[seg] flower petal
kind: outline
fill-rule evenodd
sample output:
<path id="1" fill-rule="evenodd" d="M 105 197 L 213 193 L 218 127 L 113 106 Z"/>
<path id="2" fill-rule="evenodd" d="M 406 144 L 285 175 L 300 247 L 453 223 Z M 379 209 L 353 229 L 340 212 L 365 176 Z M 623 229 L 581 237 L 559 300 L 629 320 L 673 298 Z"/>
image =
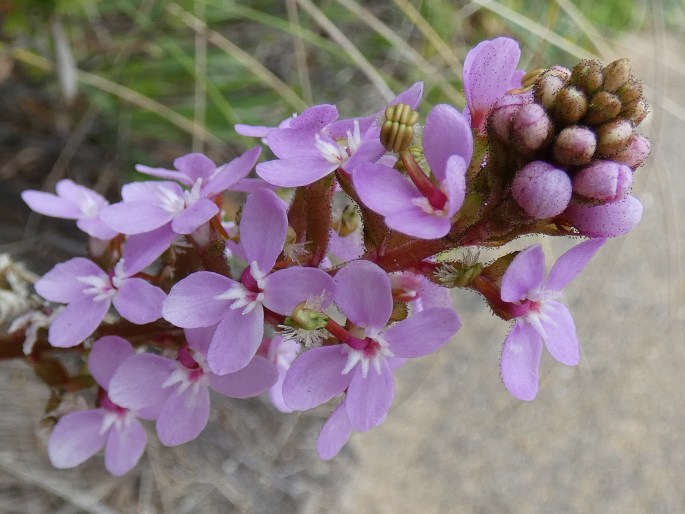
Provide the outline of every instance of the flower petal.
<path id="1" fill-rule="evenodd" d="M 533 400 L 537 394 L 539 381 L 539 368 L 542 351 L 542 341 L 540 336 L 530 324 L 517 320 L 504 342 L 500 362 L 502 378 L 506 387 L 512 395 L 519 399 L 529 401 Z"/>
<path id="2" fill-rule="evenodd" d="M 347 394 L 345 402 L 347 415 L 354 430 L 361 431 L 367 431 L 383 422 L 394 399 L 394 382 L 393 375 L 386 360 L 380 360 L 381 372 L 377 373 L 373 368 L 369 370 L 367 377 L 363 377 L 359 366 L 355 370 Z"/>
<path id="3" fill-rule="evenodd" d="M 109 387 L 109 383 L 116 370 L 126 359 L 134 354 L 133 348 L 129 342 L 121 337 L 112 335 L 114 336 L 105 336 L 94 342 L 91 350 L 88 356 L 88 367 L 89 371 L 98 384 L 107 391 Z"/>
<path id="4" fill-rule="evenodd" d="M 458 314 L 451 308 L 430 308 L 417 313 L 394 325 L 385 331 L 383 335 L 389 343 L 391 350 L 395 356 L 405 358 L 413 358 L 427 355 L 437 350 L 450 340 L 460 327 L 461 323 Z"/>
<path id="5" fill-rule="evenodd" d="M 48 216 L 66 219 L 77 219 L 81 217 L 82 213 L 80 207 L 76 204 L 68 200 L 61 198 L 55 194 L 33 190 L 26 190 L 20 194 L 25 203 L 35 212 Z"/>
<path id="6" fill-rule="evenodd" d="M 164 319 L 179 327 L 186 328 L 193 328 L 210 326 L 219 322 L 225 315 L 229 309 L 230 301 L 226 300 L 216 300 L 215 297 L 225 292 L 230 288 L 238 283 L 224 276 L 211 272 L 201 271 L 192 274 L 175 284 L 164 302 L 162 311 Z"/>
<path id="7" fill-rule="evenodd" d="M 381 329 L 388 322 L 393 306 L 390 277 L 379 267 L 369 261 L 359 260 L 348 263 L 334 277 L 336 287 L 335 296 L 335 302 L 348 319 L 355 324 L 363 328 L 370 327 Z"/>
<path id="8" fill-rule="evenodd" d="M 283 385 L 283 397 L 287 406 L 296 411 L 308 410 L 324 403 L 341 393 L 348 387 L 351 379 L 351 374 L 342 375 L 347 359 L 347 355 L 342 345 L 334 345 L 317 348 L 304 352 L 293 362 L 286 375 Z"/>
<path id="9" fill-rule="evenodd" d="M 182 393 L 173 392 L 165 402 L 156 424 L 157 433 L 161 443 L 167 446 L 174 446 L 186 443 L 196 438 L 205 428 L 209 417 L 210 401 L 208 387 L 202 387 L 196 388 L 190 387 Z"/>
<path id="10" fill-rule="evenodd" d="M 451 222 L 449 218 L 436 216 L 425 212 L 424 210 L 417 206 L 412 206 L 405 211 L 396 213 L 386 216 L 385 221 L 387 225 L 397 231 L 407 235 L 423 239 L 436 239 L 445 236 L 449 231 L 451 227 Z"/>
<path id="11" fill-rule="evenodd" d="M 152 198 L 149 198 L 145 201 L 132 201 L 113 204 L 103 209 L 100 214 L 100 218 L 111 228 L 116 231 L 123 234 L 137 234 L 151 231 L 160 227 L 172 220 L 174 216 L 171 212 L 165 210 L 158 206 L 151 203 Z"/>
<path id="12" fill-rule="evenodd" d="M 451 106 L 444 104 L 440 104 L 433 108 L 427 116 L 424 131 L 424 150 L 426 159 L 433 173 L 440 183 L 444 180 L 448 159 L 452 156 L 457 155 L 463 159 L 466 164 L 470 163 L 473 152 L 473 138 L 471 129 L 465 119 L 460 112 Z"/>
<path id="13" fill-rule="evenodd" d="M 106 241 L 111 239 L 118 235 L 118 232 L 114 231 L 99 218 L 81 218 L 76 223 L 79 229 L 92 237 Z"/>
<path id="14" fill-rule="evenodd" d="M 77 277 L 92 276 L 102 277 L 103 279 L 107 279 L 107 274 L 98 266 L 93 262 L 88 259 L 80 257 L 76 257 L 64 262 L 56 265 L 36 282 L 35 287 L 37 293 L 44 298 L 52 302 L 67 303 L 79 299 L 84 296 L 83 292 L 88 286 L 77 279 Z"/>
<path id="15" fill-rule="evenodd" d="M 185 338 L 189 346 L 194 350 L 198 351 L 204 355 L 206 355 L 210 345 L 216 329 L 215 325 L 207 327 L 191 328 L 184 329 Z"/>
<path id="16" fill-rule="evenodd" d="M 72 302 L 58 314 L 49 327 L 48 340 L 52 346 L 64 348 L 76 346 L 82 342 L 96 330 L 108 311 L 111 303 L 109 299 L 95 301 L 89 296 L 85 296 Z"/>
<path id="17" fill-rule="evenodd" d="M 121 476 L 133 469 L 144 452 L 147 440 L 146 434 L 144 429 L 139 421 L 132 417 L 119 429 L 115 428 L 109 431 L 109 436 L 105 448 L 105 467 L 113 476 Z"/>
<path id="18" fill-rule="evenodd" d="M 154 168 L 144 165 L 138 164 L 134 167 L 138 172 L 159 178 L 175 180 L 187 186 L 192 186 L 194 182 L 191 178 L 180 172 L 175 170 L 171 170 L 164 168 Z"/>
<path id="19" fill-rule="evenodd" d="M 219 212 L 219 207 L 213 202 L 207 199 L 202 198 L 176 215 L 172 221 L 172 230 L 178 234 L 189 234 L 193 232 L 199 227 L 208 221 Z"/>
<path id="20" fill-rule="evenodd" d="M 446 216 L 449 220 L 460 209 L 464 202 L 466 190 L 466 163 L 459 155 L 454 155 L 448 158 L 445 170 L 445 179 L 442 183 L 442 187 L 447 193 L 449 204 L 449 208 Z"/>
<path id="21" fill-rule="evenodd" d="M 361 200 L 367 207 L 384 216 L 407 211 L 413 207 L 412 200 L 416 198 L 422 198 L 421 193 L 398 171 L 383 165 L 364 163 L 354 170 L 353 177 L 354 185 Z"/>
<path id="22" fill-rule="evenodd" d="M 128 237 L 123 250 L 124 269 L 128 277 L 131 276 L 145 268 L 153 262 L 169 248 L 171 244 L 178 236 L 172 229 L 170 224 L 166 224 L 161 227 L 152 231 Z"/>
<path id="23" fill-rule="evenodd" d="M 327 175 L 337 169 L 338 164 L 332 163 L 327 160 L 318 152 L 313 155 L 307 155 L 268 161 L 257 164 L 256 169 L 257 175 L 267 182 L 282 187 L 297 187 L 307 185 L 312 183 Z"/>
<path id="24" fill-rule="evenodd" d="M 583 242 L 575 246 L 558 258 L 552 268 L 543 289 L 550 290 L 560 291 L 567 285 L 583 270 L 590 260 L 595 254 L 605 243 L 607 239 L 599 238 Z"/>
<path id="25" fill-rule="evenodd" d="M 542 285 L 545 273 L 545 259 L 541 245 L 537 244 L 527 248 L 519 253 L 513 260 L 502 277 L 501 294 L 502 301 L 513 302 L 528 298 L 528 294 L 532 291 L 538 290 Z"/>
<path id="26" fill-rule="evenodd" d="M 216 167 L 213 161 L 203 154 L 199 153 L 192 153 L 179 157 L 174 160 L 174 167 L 185 175 L 191 178 L 194 182 L 201 178 L 206 180 L 215 172 Z"/>
<path id="27" fill-rule="evenodd" d="M 337 119 L 338 117 L 338 112 L 336 106 L 331 104 L 320 104 L 308 108 L 289 122 L 289 127 L 296 129 L 311 129 L 320 130 Z"/>
<path id="28" fill-rule="evenodd" d="M 579 343 L 577 338 L 576 329 L 572 315 L 566 306 L 556 301 L 548 301 L 544 303 L 543 312 L 544 318 L 541 319 L 541 324 L 546 336 L 544 340 L 546 346 L 551 355 L 558 361 L 569 366 L 576 366 L 580 361 Z"/>
<path id="29" fill-rule="evenodd" d="M 561 216 L 568 221 L 584 235 L 591 237 L 613 237 L 627 233 L 638 224 L 642 217 L 643 207 L 640 201 L 632 196 L 628 196 L 623 199 L 615 202 L 605 204 L 588 206 L 571 203 Z"/>
<path id="30" fill-rule="evenodd" d="M 240 240 L 249 263 L 256 261 L 261 272 L 267 273 L 271 270 L 284 246 L 288 225 L 286 212 L 283 204 L 273 191 L 261 189 L 250 194 L 244 205 L 240 225 Z"/>
<path id="31" fill-rule="evenodd" d="M 115 404 L 130 409 L 136 410 L 163 403 L 171 390 L 162 386 L 174 370 L 176 365 L 175 361 L 161 356 L 148 353 L 134 355 L 127 359 L 118 367 L 110 381 L 108 395 Z"/>
<path id="32" fill-rule="evenodd" d="M 345 402 L 341 402 L 332 413 L 324 425 L 317 440 L 317 450 L 319 457 L 323 460 L 330 460 L 337 455 L 346 443 L 353 432 L 353 429 L 346 411 Z"/>
<path id="33" fill-rule="evenodd" d="M 53 466 L 60 469 L 72 468 L 84 462 L 98 452 L 104 446 L 108 433 L 100 433 L 104 414 L 103 408 L 70 413 L 62 417 L 52 430 L 48 443 L 48 455 Z"/>
<path id="34" fill-rule="evenodd" d="M 261 153 L 261 147 L 254 147 L 228 163 L 219 168 L 202 190 L 202 192 L 206 197 L 217 195 L 230 188 L 248 175 L 254 166 Z"/>
<path id="35" fill-rule="evenodd" d="M 254 357 L 252 361 L 245 367 L 233 373 L 220 376 L 214 374 L 210 375 L 210 387 L 223 395 L 234 398 L 250 398 L 261 394 L 269 389 L 276 381 L 278 377 L 278 372 L 276 366 L 263 357 Z"/>
<path id="36" fill-rule="evenodd" d="M 320 269 L 312 268 L 291 267 L 273 273 L 266 277 L 265 282 L 263 304 L 269 309 L 282 315 L 290 315 L 295 307 L 302 302 L 314 297 L 323 295 L 327 301 L 322 304 L 322 308 L 326 308 L 332 299 L 334 290 L 334 281 L 327 273 Z"/>
<path id="37" fill-rule="evenodd" d="M 140 278 L 126 278 L 119 287 L 117 293 L 113 298 L 113 303 L 116 309 L 122 317 L 136 324 L 143 324 L 152 322 L 162 317 L 162 306 L 166 296 L 164 292 L 159 288 Z"/>
<path id="38" fill-rule="evenodd" d="M 207 355 L 207 361 L 212 372 L 218 375 L 233 373 L 247 366 L 255 355 L 263 338 L 264 330 L 263 322 L 264 314 L 262 305 L 258 305 L 249 313 L 243 314 L 241 309 L 229 310 L 223 320 L 218 324 Z"/>

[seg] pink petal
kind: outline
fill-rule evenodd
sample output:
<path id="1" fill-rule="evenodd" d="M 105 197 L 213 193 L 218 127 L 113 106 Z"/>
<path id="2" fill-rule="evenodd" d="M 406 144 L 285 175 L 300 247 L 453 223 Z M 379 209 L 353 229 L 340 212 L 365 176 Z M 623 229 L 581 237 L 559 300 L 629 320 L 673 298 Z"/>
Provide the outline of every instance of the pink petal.
<path id="1" fill-rule="evenodd" d="M 72 302 L 60 312 L 49 327 L 48 340 L 52 346 L 64 348 L 76 346 L 82 342 L 97 329 L 109 309 L 111 303 L 109 299 L 95 301 L 89 296 L 85 296 Z"/>
<path id="2" fill-rule="evenodd" d="M 542 285 L 545 273 L 545 259 L 541 245 L 538 244 L 527 248 L 521 252 L 515 257 L 502 277 L 501 295 L 501 299 L 507 302 L 514 302 L 528 298 L 528 294 L 532 291 L 538 290 Z"/>
<path id="3" fill-rule="evenodd" d="M 473 152 L 473 138 L 471 129 L 462 114 L 451 106 L 444 104 L 435 106 L 427 116 L 424 131 L 424 150 L 426 159 L 433 173 L 440 183 L 444 180 L 448 159 L 454 155 L 460 156 L 466 164 L 470 163 Z"/>
<path id="4" fill-rule="evenodd" d="M 79 219 L 82 215 L 80 206 L 68 200 L 59 197 L 54 194 L 32 190 L 28 190 L 21 193 L 21 196 L 25 203 L 35 212 L 48 216 L 67 219 Z"/>
<path id="5" fill-rule="evenodd" d="M 341 393 L 350 385 L 351 373 L 345 375 L 341 374 L 347 361 L 347 355 L 341 345 L 334 345 L 317 348 L 304 352 L 293 363 L 287 373 L 283 385 L 283 397 L 287 406 L 296 411 L 308 410 L 324 403 Z"/>
<path id="6" fill-rule="evenodd" d="M 213 161 L 203 154 L 199 153 L 189 153 L 174 160 L 174 167 L 181 172 L 192 179 L 194 182 L 201 178 L 206 180 L 215 172 L 216 167 Z"/>
<path id="7" fill-rule="evenodd" d="M 485 117 L 492 106 L 508 89 L 520 57 L 520 50 L 517 42 L 509 38 L 502 37 L 489 41 L 484 41 L 479 44 L 468 53 L 464 62 L 463 81 L 466 99 L 472 118 L 472 128 L 483 129 L 485 122 Z"/>
<path id="8" fill-rule="evenodd" d="M 329 162 L 318 152 L 313 155 L 307 155 L 268 161 L 257 164 L 256 169 L 257 175 L 267 182 L 282 187 L 297 187 L 310 184 L 318 180 L 332 172 L 338 168 L 338 164 Z"/>
<path id="9" fill-rule="evenodd" d="M 386 216 L 385 221 L 387 225 L 395 230 L 404 234 L 423 239 L 436 239 L 445 236 L 449 231 L 451 227 L 451 220 L 446 217 L 441 217 L 426 213 L 424 210 L 417 206 L 412 206 L 405 211 L 396 213 Z"/>
<path id="10" fill-rule="evenodd" d="M 294 411 L 287 406 L 283 397 L 283 384 L 287 370 L 279 367 L 278 370 L 278 376 L 276 381 L 269 391 L 269 397 L 273 406 L 279 411 L 283 413 L 290 413 Z"/>
<path id="11" fill-rule="evenodd" d="M 125 203 L 136 202 L 157 202 L 162 197 L 170 193 L 176 197 L 183 197 L 184 191 L 177 183 L 168 181 L 142 181 L 140 182 L 132 182 L 125 184 L 122 188 L 122 197 Z"/>
<path id="12" fill-rule="evenodd" d="M 348 417 L 345 406 L 345 402 L 342 402 L 332 413 L 324 425 L 317 440 L 317 450 L 319 457 L 323 460 L 330 460 L 336 456 L 346 443 L 353 432 L 353 429 Z"/>
<path id="13" fill-rule="evenodd" d="M 167 211 L 151 203 L 152 198 L 149 198 L 145 201 L 135 201 L 123 202 L 111 205 L 102 210 L 99 217 L 110 227 L 117 232 L 124 234 L 137 234 L 151 231 L 158 228 L 171 221 L 174 217 L 173 213 Z"/>
<path id="14" fill-rule="evenodd" d="M 347 415 L 354 430 L 361 431 L 367 431 L 383 422 L 394 398 L 394 382 L 392 373 L 386 360 L 382 359 L 380 363 L 381 367 L 380 375 L 372 366 L 369 370 L 367 377 L 363 377 L 359 365 L 353 372 L 353 377 L 350 383 L 345 402 Z"/>
<path id="15" fill-rule="evenodd" d="M 178 234 L 189 234 L 193 232 L 202 225 L 208 221 L 219 212 L 218 206 L 213 202 L 207 199 L 199 199 L 199 200 L 179 213 L 174 217 L 171 225 L 174 232 Z"/>
<path id="16" fill-rule="evenodd" d="M 576 366 L 580 361 L 579 344 L 576 333 L 576 329 L 572 315 L 566 306 L 556 301 L 549 301 L 544 303 L 544 309 L 543 314 L 546 316 L 540 321 L 545 332 L 546 336 L 544 340 L 546 346 L 551 355 L 558 361 L 569 366 Z"/>
<path id="17" fill-rule="evenodd" d="M 238 283 L 228 278 L 212 272 L 200 271 L 190 275 L 176 284 L 172 289 L 164 302 L 162 311 L 164 319 L 179 327 L 186 328 L 194 328 L 214 325 L 222 319 L 229 309 L 230 300 L 218 300 L 214 298 Z"/>
<path id="18" fill-rule="evenodd" d="M 360 260 L 348 263 L 334 277 L 336 288 L 335 301 L 339 308 L 351 322 L 361 327 L 383 328 L 388 321 L 393 307 L 390 279 L 387 274 L 378 266 L 368 261 Z"/>
<path id="19" fill-rule="evenodd" d="M 387 105 L 394 105 L 401 103 L 409 105 L 412 109 L 416 110 L 422 98 L 423 90 L 424 85 L 422 81 L 418 81 L 401 93 Z"/>
<path id="20" fill-rule="evenodd" d="M 77 277 L 92 276 L 107 278 L 107 274 L 98 266 L 93 262 L 88 259 L 80 257 L 76 257 L 64 262 L 56 265 L 35 283 L 35 288 L 37 293 L 47 300 L 60 303 L 68 303 L 83 297 L 83 290 L 89 287 L 85 284 L 76 279 Z"/>
<path id="21" fill-rule="evenodd" d="M 254 357 L 252 361 L 245 367 L 235 372 L 220 376 L 214 374 L 210 375 L 210 387 L 223 395 L 234 398 L 250 398 L 261 394 L 269 389 L 276 381 L 278 377 L 278 372 L 276 366 L 263 357 Z"/>
<path id="22" fill-rule="evenodd" d="M 250 194 L 244 205 L 242 217 L 240 223 L 240 240 L 249 263 L 256 261 L 259 268 L 262 272 L 267 273 L 271 270 L 284 246 L 288 225 L 286 212 L 282 202 L 271 190 L 261 189 Z"/>
<path id="23" fill-rule="evenodd" d="M 206 185 L 202 189 L 202 193 L 207 197 L 216 195 L 230 188 L 247 176 L 255 165 L 261 153 L 261 147 L 255 147 L 242 154 L 242 155 L 219 168 L 214 176 L 212 176 Z"/>
<path id="24" fill-rule="evenodd" d="M 412 200 L 416 198 L 422 198 L 421 193 L 399 171 L 380 165 L 366 163 L 355 169 L 353 175 L 354 185 L 361 200 L 367 207 L 384 216 L 406 211 L 413 207 Z"/>
<path id="25" fill-rule="evenodd" d="M 260 126 L 254 125 L 239 124 L 235 124 L 234 128 L 237 133 L 243 136 L 250 137 L 257 137 L 261 138 L 265 137 L 270 131 L 275 129 L 275 127 Z"/>
<path id="26" fill-rule="evenodd" d="M 437 350 L 450 340 L 460 327 L 461 323 L 458 315 L 453 309 L 436 307 L 419 312 L 392 326 L 384 332 L 384 336 L 390 345 L 391 350 L 395 356 L 405 358 L 413 358 L 427 355 Z"/>
<path id="27" fill-rule="evenodd" d="M 138 164 L 134 167 L 138 172 L 160 178 L 174 180 L 179 182 L 187 186 L 192 186 L 194 182 L 191 178 L 178 171 L 161 168 L 154 168 L 144 165 Z"/>
<path id="28" fill-rule="evenodd" d="M 115 427 L 109 431 L 109 436 L 105 448 L 105 467 L 113 476 L 121 476 L 133 469 L 144 452 L 147 440 L 146 434 L 144 429 L 138 420 L 134 418 L 129 418 L 120 429 Z"/>
<path id="29" fill-rule="evenodd" d="M 320 152 L 316 146 L 316 137 L 320 130 L 319 128 L 304 128 L 300 129 L 290 128 L 272 130 L 267 136 L 267 144 L 277 158 L 284 160 L 289 160 L 298 157 L 302 157 L 321 156 Z"/>
<path id="30" fill-rule="evenodd" d="M 255 355 L 263 337 L 264 331 L 263 320 L 264 316 L 262 306 L 258 305 L 250 312 L 242 315 L 242 309 L 229 310 L 224 318 L 217 327 L 207 355 L 207 361 L 212 372 L 218 375 L 233 373 L 247 366 Z"/>
<path id="31" fill-rule="evenodd" d="M 174 446 L 186 443 L 196 438 L 205 428 L 209 417 L 210 401 L 208 387 L 200 387 L 196 390 L 191 386 L 180 394 L 176 392 L 172 393 L 165 402 L 156 424 L 157 432 L 160 442 L 167 446 Z"/>
<path id="32" fill-rule="evenodd" d="M 593 206 L 580 205 L 572 202 L 561 216 L 568 221 L 584 235 L 591 237 L 613 237 L 627 233 L 638 224 L 642 217 L 643 207 L 639 200 L 631 195 L 621 200 L 611 203 Z"/>
<path id="33" fill-rule="evenodd" d="M 100 433 L 104 412 L 101 408 L 70 413 L 61 418 L 51 432 L 48 444 L 48 455 L 53 466 L 60 469 L 72 468 L 84 462 L 98 452 L 104 446 L 108 433 Z"/>
<path id="34" fill-rule="evenodd" d="M 585 267 L 598 250 L 604 245 L 607 239 L 599 238 L 583 242 L 573 247 L 557 259 L 551 270 L 544 287 L 547 290 L 551 290 L 560 291 L 568 285 Z"/>
<path id="35" fill-rule="evenodd" d="M 118 233 L 112 229 L 101 220 L 98 218 L 81 218 L 76 223 L 78 228 L 92 237 L 103 240 L 109 240 L 115 237 Z"/>
<path id="36" fill-rule="evenodd" d="M 140 278 L 128 278 L 123 281 L 113 299 L 114 306 L 121 316 L 131 322 L 137 324 L 143 324 L 152 322 L 162 317 L 162 306 L 166 296 L 164 292 L 159 288 Z"/>
<path id="37" fill-rule="evenodd" d="M 171 244 L 178 236 L 171 228 L 171 224 L 166 224 L 161 227 L 152 231 L 128 237 L 123 250 L 124 269 L 127 275 L 131 276 L 145 268 L 152 263 L 169 248 Z"/>
<path id="38" fill-rule="evenodd" d="M 504 342 L 500 363 L 502 377 L 506 387 L 512 395 L 519 399 L 529 401 L 534 399 L 538 391 L 539 375 L 539 367 L 542 351 L 542 341 L 540 336 L 530 324 L 517 320 Z"/>
<path id="39" fill-rule="evenodd" d="M 336 106 L 331 104 L 321 104 L 310 107 L 290 121 L 289 127 L 295 129 L 309 129 L 320 130 L 337 119 L 338 118 L 338 114 Z"/>
<path id="40" fill-rule="evenodd" d="M 216 329 L 215 325 L 207 327 L 193 328 L 184 329 L 184 335 L 189 346 L 194 350 L 198 351 L 204 355 L 206 355 L 210 345 Z"/>
<path id="41" fill-rule="evenodd" d="M 335 285 L 332 278 L 322 270 L 314 268 L 291 267 L 273 273 L 265 279 L 264 296 L 263 304 L 269 309 L 280 314 L 289 315 L 298 304 L 309 299 L 323 294 L 328 300 L 321 307 L 326 308 L 332 299 Z"/>
<path id="42" fill-rule="evenodd" d="M 447 218 L 452 218 L 461 207 L 465 199 L 466 185 L 466 163 L 459 155 L 454 155 L 448 158 L 445 170 L 445 179 L 442 185 L 447 194 L 449 203 L 449 208 L 447 214 Z"/>
<path id="43" fill-rule="evenodd" d="M 91 350 L 88 356 L 88 367 L 89 371 L 98 384 L 107 391 L 109 387 L 109 383 L 116 370 L 126 359 L 134 354 L 133 348 L 129 342 L 121 337 L 117 336 L 105 336 L 94 342 Z"/>
<path id="44" fill-rule="evenodd" d="M 170 389 L 161 387 L 176 367 L 177 363 L 167 358 L 148 353 L 134 355 L 127 359 L 118 367 L 110 381 L 108 395 L 115 404 L 130 409 L 137 410 L 163 403 L 170 393 Z"/>

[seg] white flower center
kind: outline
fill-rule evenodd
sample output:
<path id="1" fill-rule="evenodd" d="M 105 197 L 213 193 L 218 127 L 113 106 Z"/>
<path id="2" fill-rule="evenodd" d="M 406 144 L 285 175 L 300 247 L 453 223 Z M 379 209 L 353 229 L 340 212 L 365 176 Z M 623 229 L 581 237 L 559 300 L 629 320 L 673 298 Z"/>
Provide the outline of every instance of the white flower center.
<path id="1" fill-rule="evenodd" d="M 133 412 L 127 409 L 114 410 L 104 409 L 104 414 L 100 431 L 101 435 L 106 433 L 113 428 L 118 431 L 120 431 L 125 428 L 130 424 L 131 420 L 135 418 Z"/>
<path id="2" fill-rule="evenodd" d="M 85 218 L 96 218 L 99 212 L 99 208 L 97 203 L 94 198 L 88 195 L 84 195 L 80 203 L 79 207 L 82 213 Z"/>
<path id="3" fill-rule="evenodd" d="M 215 300 L 234 300 L 229 308 L 234 309 L 244 308 L 242 314 L 244 315 L 249 313 L 264 301 L 264 293 L 262 292 L 265 286 L 265 279 L 267 274 L 261 271 L 254 260 L 250 265 L 250 274 L 255 281 L 260 291 L 258 292 L 251 291 L 242 284 L 238 283 L 234 284 L 226 291 L 214 297 Z"/>
<path id="4" fill-rule="evenodd" d="M 82 290 L 83 294 L 92 295 L 94 301 L 100 301 L 112 298 L 116 293 L 117 291 L 111 282 L 108 277 L 92 275 L 76 277 L 78 281 L 91 287 Z"/>
<path id="5" fill-rule="evenodd" d="M 394 353 L 390 350 L 388 342 L 379 334 L 367 335 L 372 341 L 367 347 L 361 350 L 357 350 L 343 344 L 348 354 L 347 362 L 341 374 L 348 374 L 357 364 L 361 365 L 363 379 L 367 377 L 371 364 L 379 376 L 381 373 L 381 361 L 394 356 Z"/>
<path id="6" fill-rule="evenodd" d="M 315 145 L 325 159 L 333 164 L 341 165 L 358 149 L 361 144 L 361 134 L 359 124 L 355 119 L 353 129 L 347 131 L 347 137 L 337 141 L 333 141 L 327 134 L 323 134 L 326 139 L 322 138 L 320 134 L 315 134 Z"/>
<path id="7" fill-rule="evenodd" d="M 162 384 L 162 388 L 177 387 L 177 394 L 181 394 L 192 387 L 192 396 L 196 396 L 201 388 L 205 388 L 209 386 L 209 372 L 204 357 L 198 352 L 193 354 L 193 359 L 199 364 L 198 368 L 191 369 L 178 362 L 174 370 Z"/>
<path id="8" fill-rule="evenodd" d="M 428 199 L 422 196 L 423 197 L 413 198 L 411 201 L 412 204 L 421 208 L 425 213 L 438 217 L 446 217 L 448 213 L 449 207 L 449 197 L 442 209 L 438 210 L 433 207 L 430 203 Z"/>

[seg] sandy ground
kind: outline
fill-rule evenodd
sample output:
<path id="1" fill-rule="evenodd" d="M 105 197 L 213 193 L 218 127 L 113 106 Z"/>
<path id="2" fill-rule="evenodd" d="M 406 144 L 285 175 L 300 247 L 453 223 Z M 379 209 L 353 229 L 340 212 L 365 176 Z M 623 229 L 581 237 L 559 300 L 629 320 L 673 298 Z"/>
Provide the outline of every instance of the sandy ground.
<path id="1" fill-rule="evenodd" d="M 0 373 L 0 512 L 146 512 L 246 512 L 435 513 L 566 512 L 675 513 L 685 511 L 683 416 L 684 288 L 681 252 L 684 230 L 679 224 L 685 200 L 685 184 L 681 170 L 685 157 L 685 101 L 685 47 L 681 41 L 647 37 L 616 54 L 634 56 L 638 75 L 652 86 L 647 95 L 654 109 L 645 127 L 655 149 L 649 164 L 638 171 L 636 191 L 646 207 L 644 220 L 630 235 L 609 242 L 578 280 L 568 288 L 566 300 L 574 313 L 584 356 L 580 366 L 571 369 L 543 356 L 540 394 L 534 403 L 519 402 L 508 395 L 498 375 L 499 350 L 509 326 L 492 316 L 476 296 L 460 294 L 456 300 L 464 325 L 454 341 L 436 355 L 416 361 L 397 373 L 397 399 L 386 423 L 366 434 L 355 434 L 345 451 L 332 463 L 320 463 L 314 455 L 315 436 L 324 418 L 316 415 L 282 417 L 259 402 L 220 401 L 206 433 L 192 444 L 171 451 L 152 444 L 137 470 L 121 480 L 107 476 L 99 459 L 75 471 L 51 470 L 37 425 L 47 392 L 21 363 L 3 363 Z M 555 242 L 547 247 L 551 255 L 562 253 L 565 247 Z"/>

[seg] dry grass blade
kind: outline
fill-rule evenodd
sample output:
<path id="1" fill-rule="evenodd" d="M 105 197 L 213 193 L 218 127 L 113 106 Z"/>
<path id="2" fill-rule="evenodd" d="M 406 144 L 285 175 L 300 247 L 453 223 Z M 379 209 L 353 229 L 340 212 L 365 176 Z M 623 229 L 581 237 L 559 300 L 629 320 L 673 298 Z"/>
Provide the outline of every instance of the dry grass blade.
<path id="1" fill-rule="evenodd" d="M 296 64 L 297 66 L 298 78 L 303 95 L 306 102 L 311 105 L 313 103 L 313 99 L 306 54 L 306 47 L 303 38 L 301 36 L 293 38 Z M 286 0 L 286 6 L 288 19 L 294 33 L 300 31 L 296 30 L 301 27 L 298 13 L 296 0 Z"/>
<path id="2" fill-rule="evenodd" d="M 560 36 L 548 28 L 539 24 L 509 8 L 497 2 L 489 0 L 473 0 L 474 3 L 495 13 L 507 20 L 517 25 L 556 46 L 560 49 L 580 59 L 585 59 L 594 58 L 597 56 L 572 42 Z"/>
<path id="3" fill-rule="evenodd" d="M 357 16 L 360 20 L 386 39 L 397 49 L 406 60 L 416 65 L 426 77 L 430 77 L 449 99 L 459 98 L 463 98 L 463 94 L 445 80 L 443 74 L 432 65 L 404 40 L 398 36 L 396 32 L 376 17 L 367 9 L 354 0 L 336 0 L 342 5 Z"/>
<path id="4" fill-rule="evenodd" d="M 428 22 L 412 4 L 407 0 L 394 0 L 395 4 L 400 8 L 407 17 L 422 33 L 435 48 L 448 66 L 455 70 L 458 75 L 461 75 L 463 67 L 459 58 L 435 31 Z"/>
<path id="5" fill-rule="evenodd" d="M 198 32 L 206 33 L 209 42 L 224 51 L 249 70 L 253 72 L 263 83 L 271 88 L 293 108 L 299 111 L 304 110 L 308 105 L 297 95 L 281 80 L 258 61 L 242 49 L 228 39 L 217 32 L 209 29 L 204 22 L 191 14 L 175 3 L 171 3 L 166 7 L 170 13 L 178 18 L 189 27 Z"/>
<path id="6" fill-rule="evenodd" d="M 79 82 L 96 88 L 111 94 L 133 105 L 140 107 L 157 115 L 174 125 L 190 134 L 195 134 L 205 142 L 212 145 L 223 152 L 225 145 L 220 139 L 210 133 L 206 129 L 156 101 L 131 89 L 94 74 L 80 70 L 76 73 Z M 46 71 L 54 71 L 54 64 L 47 59 L 21 48 L 11 50 L 12 57 L 19 61 Z M 0 50 L 5 49 L 0 45 Z"/>
<path id="7" fill-rule="evenodd" d="M 554 0 L 576 25 L 588 38 L 592 43 L 598 52 L 603 61 L 611 60 L 615 53 L 605 39 L 593 24 L 570 0 Z"/>
<path id="8" fill-rule="evenodd" d="M 195 31 L 195 74 L 194 97 L 194 120 L 197 125 L 205 126 L 206 114 L 207 86 L 207 38 L 206 31 Z M 195 11 L 200 21 L 204 24 L 205 6 L 204 0 L 195 0 Z M 194 133 L 192 147 L 194 152 L 202 152 L 202 140 L 198 138 Z"/>
<path id="9" fill-rule="evenodd" d="M 296 0 L 314 19 L 350 57 L 357 67 L 368 77 L 371 82 L 386 100 L 391 100 L 395 96 L 393 92 L 371 63 L 367 60 L 361 52 L 323 12 L 319 9 L 309 0 Z"/>

